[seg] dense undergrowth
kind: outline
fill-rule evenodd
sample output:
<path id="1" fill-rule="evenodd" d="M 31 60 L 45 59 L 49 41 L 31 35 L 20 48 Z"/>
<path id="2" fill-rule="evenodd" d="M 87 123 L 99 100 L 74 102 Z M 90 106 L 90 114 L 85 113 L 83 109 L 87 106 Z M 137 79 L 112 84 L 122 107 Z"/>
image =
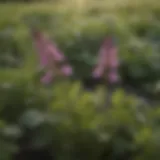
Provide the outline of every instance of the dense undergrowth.
<path id="1" fill-rule="evenodd" d="M 0 4 L 0 80 L 0 160 L 12 160 L 15 154 L 18 156 L 14 160 L 25 159 L 26 153 L 20 159 L 17 154 L 22 153 L 23 148 L 32 150 L 47 147 L 51 150 L 51 154 L 54 158 L 59 160 L 92 159 L 98 160 L 102 159 L 119 160 L 123 159 L 144 160 L 159 159 L 159 144 L 160 139 L 159 132 L 160 131 L 159 120 L 160 109 L 158 104 L 151 106 L 133 95 L 128 95 L 122 88 L 117 90 L 111 98 L 112 106 L 106 105 L 106 96 L 107 92 L 102 86 L 93 92 L 86 91 L 81 87 L 80 82 L 71 82 L 67 80 L 56 83 L 52 86 L 45 87 L 40 84 L 37 75 L 38 64 L 37 55 L 33 47 L 29 29 L 32 26 L 36 26 L 51 37 L 58 45 L 68 58 L 74 69 L 75 73 L 73 78 L 79 80 L 88 76 L 96 62 L 96 57 L 101 43 L 106 35 L 111 35 L 115 38 L 119 51 L 119 56 L 121 64 L 120 69 L 120 74 L 124 85 L 129 85 L 136 91 L 140 90 L 142 94 L 147 94 L 150 98 L 159 99 L 160 93 L 160 24 L 160 2 L 157 0 L 140 0 L 139 2 L 129 1 L 91 1 L 76 1 L 73 3 L 64 1 L 60 3 L 56 2 L 26 4 L 22 3 L 12 4 Z"/>

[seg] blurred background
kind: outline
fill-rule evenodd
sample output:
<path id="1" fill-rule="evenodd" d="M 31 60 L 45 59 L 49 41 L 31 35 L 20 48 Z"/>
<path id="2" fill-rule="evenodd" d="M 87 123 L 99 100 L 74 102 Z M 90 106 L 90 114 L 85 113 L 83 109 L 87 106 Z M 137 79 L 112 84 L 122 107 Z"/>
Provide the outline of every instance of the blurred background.
<path id="1" fill-rule="evenodd" d="M 0 0 L 0 160 L 30 160 L 34 159 L 57 160 L 86 160 L 90 159 L 95 160 L 160 160 L 160 155 L 159 149 L 160 145 L 160 104 L 158 101 L 160 97 L 160 0 L 54 0 Z M 119 73 L 124 84 L 134 88 L 135 93 L 139 92 L 143 95 L 148 95 L 144 100 L 140 99 L 134 94 L 129 94 L 124 90 L 123 86 L 114 93 L 111 98 L 112 106 L 104 109 L 106 94 L 106 88 L 100 87 L 93 92 L 89 92 L 82 89 L 80 80 L 88 76 L 96 61 L 98 51 L 103 39 L 109 34 L 114 36 L 116 40 L 119 52 L 120 64 Z M 37 54 L 35 50 L 29 30 L 31 26 L 35 26 L 54 40 L 64 53 L 73 67 L 77 81 L 65 81 L 57 82 L 55 86 L 45 87 L 39 83 L 39 78 L 37 74 L 38 64 Z M 152 100 L 152 104 L 147 102 Z"/>

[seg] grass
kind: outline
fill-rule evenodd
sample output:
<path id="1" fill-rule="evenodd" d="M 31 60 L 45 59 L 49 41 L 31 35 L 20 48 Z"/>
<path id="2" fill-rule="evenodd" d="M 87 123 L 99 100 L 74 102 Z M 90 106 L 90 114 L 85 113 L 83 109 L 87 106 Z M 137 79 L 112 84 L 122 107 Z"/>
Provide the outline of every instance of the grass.
<path id="1" fill-rule="evenodd" d="M 51 15 L 60 14 L 67 14 L 69 18 L 70 17 L 73 17 L 78 20 L 80 19 L 89 18 L 100 18 L 101 16 L 102 20 L 107 17 L 115 18 L 123 22 L 123 21 L 127 22 L 130 21 L 139 20 L 143 20 L 143 21 L 151 19 L 153 14 L 159 14 L 160 2 L 159 0 L 137 0 L 133 1 L 129 0 L 99 0 L 101 1 L 95 0 L 61 0 L 58 2 L 44 2 L 38 3 L 40 2 L 34 3 L 1 3 L 0 6 L 0 15 L 4 15 L 5 16 L 1 16 L 0 23 L 1 24 L 18 24 L 25 25 L 23 21 L 22 20 L 25 14 L 26 15 L 35 13 L 42 13 Z M 0 25 L 0 28 L 4 27 Z"/>
<path id="2" fill-rule="evenodd" d="M 153 9 L 158 9 L 160 6 L 160 1 L 158 0 L 139 0 L 134 1 L 128 0 L 99 0 L 101 1 L 95 0 L 62 0 L 58 3 L 53 2 L 49 2 L 25 3 L 1 3 L 0 6 L 0 12 L 1 14 L 7 16 L 5 15 L 11 16 L 14 12 L 14 16 L 9 20 L 13 19 L 18 16 L 19 17 L 23 14 L 27 12 L 42 12 L 51 13 L 55 11 L 56 10 L 64 11 L 68 10 L 72 10 L 74 14 L 75 13 L 78 13 L 82 14 L 86 12 L 91 9 L 100 9 L 101 12 L 105 11 L 106 12 L 111 12 L 116 13 L 128 11 L 130 10 L 130 12 L 134 11 L 139 12 L 145 12 L 149 10 L 151 11 Z"/>

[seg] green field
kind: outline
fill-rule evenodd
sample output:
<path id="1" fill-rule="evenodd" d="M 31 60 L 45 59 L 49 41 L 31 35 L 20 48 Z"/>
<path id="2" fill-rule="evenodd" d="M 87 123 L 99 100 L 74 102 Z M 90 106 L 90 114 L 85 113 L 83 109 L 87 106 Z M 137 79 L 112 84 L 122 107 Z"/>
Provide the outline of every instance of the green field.
<path id="1" fill-rule="evenodd" d="M 0 160 L 27 160 L 27 154 L 21 152 L 23 148 L 30 148 L 29 152 L 35 149 L 42 155 L 43 150 L 47 146 L 56 160 L 146 160 L 160 160 L 159 148 L 160 134 L 159 118 L 160 111 L 159 107 L 160 87 L 160 0 L 154 0 L 69 0 L 24 3 L 1 3 L 0 6 Z M 114 93 L 110 98 L 112 106 L 106 106 L 106 94 L 108 93 L 102 85 L 93 92 L 86 91 L 82 88 L 80 79 L 87 78 L 96 62 L 97 53 L 103 40 L 107 35 L 111 35 L 116 39 L 119 52 L 120 66 L 119 73 L 124 84 L 133 88 L 136 94 L 130 95 L 124 90 L 123 86 Z M 52 86 L 46 87 L 39 83 L 39 76 L 37 72 L 39 63 L 37 54 L 32 42 L 30 31 L 31 26 L 36 27 L 49 36 L 58 46 L 64 53 L 73 67 L 75 72 L 74 76 L 75 82 L 69 80 L 65 81 L 55 82 Z M 148 97 L 144 100 L 140 99 L 136 96 L 138 92 Z M 22 154 L 22 159 L 14 158 L 14 154 Z M 153 104 L 148 104 L 148 101 L 153 101 Z M 25 140 L 24 144 L 18 143 Z M 32 157 L 31 160 L 40 158 Z"/>

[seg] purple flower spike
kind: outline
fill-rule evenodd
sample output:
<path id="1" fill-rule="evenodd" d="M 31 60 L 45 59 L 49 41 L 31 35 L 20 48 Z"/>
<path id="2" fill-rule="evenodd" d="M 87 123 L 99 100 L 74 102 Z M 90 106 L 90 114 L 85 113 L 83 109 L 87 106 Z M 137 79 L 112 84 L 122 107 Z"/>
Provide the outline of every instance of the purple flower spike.
<path id="1" fill-rule="evenodd" d="M 61 70 L 62 72 L 65 76 L 69 76 L 72 75 L 72 71 L 73 72 L 71 67 L 68 65 L 64 65 L 66 66 L 63 66 Z"/>
<path id="2" fill-rule="evenodd" d="M 40 59 L 40 63 L 41 67 L 45 68 L 47 72 L 45 76 L 43 78 L 42 76 L 41 82 L 44 83 L 49 83 L 52 81 L 52 77 L 53 71 L 55 76 L 55 74 L 59 75 L 68 76 L 72 75 L 72 68 L 66 61 L 66 59 L 63 53 L 61 52 L 60 51 L 53 42 L 52 42 L 44 35 L 40 32 L 36 30 L 34 30 L 33 32 L 32 30 L 32 35 L 35 45 L 36 48 L 39 54 Z M 66 64 L 61 67 L 60 67 L 59 63 L 60 64 L 65 62 Z"/>
<path id="3" fill-rule="evenodd" d="M 41 78 L 41 82 L 44 84 L 48 84 L 52 82 L 51 81 L 53 80 L 53 73 L 50 71 L 49 71 Z"/>
<path id="4" fill-rule="evenodd" d="M 104 75 L 106 78 L 105 73 L 106 75 L 105 71 L 109 71 L 107 78 L 110 83 L 114 83 L 118 81 L 119 80 L 118 69 L 119 65 L 118 58 L 118 53 L 117 48 L 114 44 L 113 39 L 110 37 L 105 39 L 100 49 L 98 57 L 98 62 L 94 70 L 93 71 L 92 76 L 95 77 L 102 78 Z"/>

